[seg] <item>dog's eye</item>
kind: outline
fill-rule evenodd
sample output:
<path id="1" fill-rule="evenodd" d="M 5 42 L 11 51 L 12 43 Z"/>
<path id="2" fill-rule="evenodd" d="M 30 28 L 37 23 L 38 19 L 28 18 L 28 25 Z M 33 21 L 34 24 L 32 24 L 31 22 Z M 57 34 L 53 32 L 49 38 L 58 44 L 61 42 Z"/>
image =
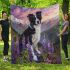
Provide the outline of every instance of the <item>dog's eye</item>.
<path id="1" fill-rule="evenodd" d="M 36 22 L 39 23 L 39 21 Z"/>

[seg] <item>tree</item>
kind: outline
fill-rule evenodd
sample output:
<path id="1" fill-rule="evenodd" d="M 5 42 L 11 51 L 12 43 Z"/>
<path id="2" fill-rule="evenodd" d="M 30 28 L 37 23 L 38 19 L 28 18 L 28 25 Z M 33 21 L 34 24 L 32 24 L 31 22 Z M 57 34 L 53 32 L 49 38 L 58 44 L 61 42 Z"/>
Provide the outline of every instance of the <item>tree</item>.
<path id="1" fill-rule="evenodd" d="M 63 0 L 62 8 L 63 14 L 68 14 L 69 12 L 69 0 Z"/>

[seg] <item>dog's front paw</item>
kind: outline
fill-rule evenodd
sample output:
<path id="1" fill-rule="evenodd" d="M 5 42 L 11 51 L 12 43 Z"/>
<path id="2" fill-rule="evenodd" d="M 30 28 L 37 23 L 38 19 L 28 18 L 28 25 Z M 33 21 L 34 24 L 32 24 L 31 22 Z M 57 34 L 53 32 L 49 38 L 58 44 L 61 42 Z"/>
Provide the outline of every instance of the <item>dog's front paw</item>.
<path id="1" fill-rule="evenodd" d="M 34 61 L 38 61 L 36 54 L 35 56 L 34 54 L 33 59 Z"/>

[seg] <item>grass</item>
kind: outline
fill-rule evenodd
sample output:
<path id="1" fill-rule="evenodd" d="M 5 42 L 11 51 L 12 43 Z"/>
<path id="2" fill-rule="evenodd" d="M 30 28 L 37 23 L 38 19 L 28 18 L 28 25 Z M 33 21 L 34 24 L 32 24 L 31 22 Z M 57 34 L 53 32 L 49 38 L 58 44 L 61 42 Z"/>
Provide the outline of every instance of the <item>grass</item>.
<path id="1" fill-rule="evenodd" d="M 11 64 L 11 61 L 7 62 L 5 62 L 2 60 L 3 56 L 2 54 L 3 48 L 3 42 L 1 40 L 0 45 L 0 70 L 70 70 L 70 61 L 68 61 L 64 59 L 64 55 L 63 50 L 61 50 L 62 62 L 62 64 L 53 64 L 39 63 L 30 63 L 16 64 Z M 68 45 L 69 55 L 70 58 L 70 45 Z M 11 53 L 10 50 L 11 52 L 11 48 L 10 46 L 9 55 L 10 57 Z"/>

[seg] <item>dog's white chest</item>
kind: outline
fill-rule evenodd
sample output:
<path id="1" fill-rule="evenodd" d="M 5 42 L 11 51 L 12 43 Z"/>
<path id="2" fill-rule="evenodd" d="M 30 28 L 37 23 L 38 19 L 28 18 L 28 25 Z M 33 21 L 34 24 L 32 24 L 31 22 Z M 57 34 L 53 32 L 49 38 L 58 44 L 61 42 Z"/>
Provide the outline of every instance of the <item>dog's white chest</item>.
<path id="1" fill-rule="evenodd" d="M 40 35 L 41 31 L 41 24 L 39 24 L 35 26 L 36 33 L 39 33 Z"/>

